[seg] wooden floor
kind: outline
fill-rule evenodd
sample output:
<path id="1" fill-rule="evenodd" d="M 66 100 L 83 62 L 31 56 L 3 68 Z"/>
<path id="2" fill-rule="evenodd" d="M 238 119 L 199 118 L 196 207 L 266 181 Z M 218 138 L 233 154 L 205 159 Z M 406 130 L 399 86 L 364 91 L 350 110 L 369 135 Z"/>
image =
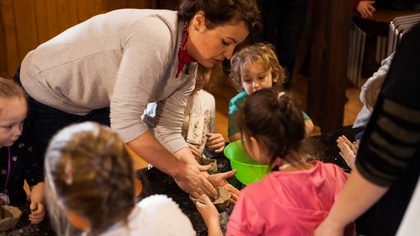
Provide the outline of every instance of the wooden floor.
<path id="1" fill-rule="evenodd" d="M 226 141 L 228 141 L 227 131 L 228 123 L 228 108 L 229 100 L 238 93 L 227 83 L 229 82 L 224 82 L 211 91 L 215 97 L 216 101 L 216 122 L 217 120 L 216 130 L 223 135 Z M 344 117 L 343 122 L 343 126 L 352 125 L 356 117 L 362 106 L 362 104 L 359 99 L 360 89 L 352 86 L 351 86 L 346 89 L 346 97 L 349 99 L 345 106 Z M 305 111 L 306 107 L 307 82 L 308 78 L 301 75 L 297 75 L 292 84 L 290 92 L 301 104 L 302 109 Z M 313 134 L 314 135 L 320 134 L 320 130 L 316 123 L 315 128 Z"/>

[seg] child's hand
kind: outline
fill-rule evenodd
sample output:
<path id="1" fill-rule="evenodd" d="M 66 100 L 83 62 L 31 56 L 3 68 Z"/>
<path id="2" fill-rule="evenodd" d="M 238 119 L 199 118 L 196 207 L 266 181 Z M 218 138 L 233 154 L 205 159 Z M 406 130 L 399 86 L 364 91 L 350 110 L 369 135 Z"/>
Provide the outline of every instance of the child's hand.
<path id="1" fill-rule="evenodd" d="M 203 194 L 200 201 L 195 201 L 195 205 L 198 211 L 199 211 L 207 226 L 208 227 L 216 226 L 220 225 L 219 213 L 214 205 L 206 194 Z"/>
<path id="2" fill-rule="evenodd" d="M 240 192 L 239 190 L 230 184 L 226 184 L 226 185 L 222 187 L 227 190 L 231 193 L 230 203 L 234 205 L 235 205 L 238 199 Z"/>
<path id="3" fill-rule="evenodd" d="M 357 151 L 352 143 L 343 135 L 341 136 L 339 136 L 337 140 L 337 146 L 339 147 L 340 151 L 339 153 L 341 157 L 345 160 L 346 164 L 352 169 L 354 168 L 355 164 L 356 155 Z"/>
<path id="4" fill-rule="evenodd" d="M 352 143 L 353 145 L 352 144 L 352 149 L 355 154 L 357 154 L 360 142 L 360 140 L 357 140 Z"/>
<path id="5" fill-rule="evenodd" d="M 44 205 L 41 203 L 31 203 L 30 206 L 31 213 L 29 216 L 29 220 L 30 220 L 32 224 L 38 224 L 44 219 L 46 211 Z"/>
<path id="6" fill-rule="evenodd" d="M 362 18 L 367 19 L 369 19 L 373 17 L 373 13 L 377 10 L 373 7 L 373 5 L 375 2 L 376 1 L 363 0 L 359 2 L 356 9 L 360 14 Z"/>
<path id="7" fill-rule="evenodd" d="M 197 158 L 201 158 L 201 153 L 199 149 L 195 146 L 191 144 L 188 143 L 189 148 L 194 156 Z"/>
<path id="8" fill-rule="evenodd" d="M 225 142 L 225 141 L 222 134 L 218 133 L 207 133 L 206 136 L 208 137 L 206 143 L 206 149 L 213 152 L 219 153 L 223 151 L 224 150 Z"/>
<path id="9" fill-rule="evenodd" d="M 227 179 L 233 176 L 236 172 L 236 170 L 231 170 L 231 171 L 209 175 L 207 178 L 212 185 L 216 187 L 222 187 L 229 191 L 231 193 L 231 197 L 230 201 L 232 204 L 236 204 L 236 202 L 239 196 L 240 191 L 236 188 L 231 185 L 226 179 Z"/>

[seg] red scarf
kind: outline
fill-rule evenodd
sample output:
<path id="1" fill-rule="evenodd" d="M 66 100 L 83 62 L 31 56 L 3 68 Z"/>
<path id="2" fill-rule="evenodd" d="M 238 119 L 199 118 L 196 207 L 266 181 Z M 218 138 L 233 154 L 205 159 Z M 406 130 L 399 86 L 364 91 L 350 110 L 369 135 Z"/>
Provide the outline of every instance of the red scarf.
<path id="1" fill-rule="evenodd" d="M 175 77 L 178 78 L 178 76 L 184 66 L 185 65 L 191 62 L 195 62 L 196 60 L 187 54 L 187 45 L 186 45 L 188 38 L 188 28 L 189 22 L 186 21 L 184 24 L 184 27 L 181 42 L 178 53 L 179 64 L 178 65 L 178 69 Z"/>

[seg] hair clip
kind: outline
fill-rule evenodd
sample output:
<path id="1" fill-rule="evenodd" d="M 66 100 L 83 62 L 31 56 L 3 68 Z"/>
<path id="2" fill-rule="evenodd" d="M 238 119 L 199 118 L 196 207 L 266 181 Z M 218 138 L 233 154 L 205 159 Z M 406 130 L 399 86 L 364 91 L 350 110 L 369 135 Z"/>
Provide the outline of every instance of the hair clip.
<path id="1" fill-rule="evenodd" d="M 278 101 L 282 96 L 286 95 L 286 93 L 282 91 L 283 92 L 279 92 L 277 99 L 278 97 Z"/>

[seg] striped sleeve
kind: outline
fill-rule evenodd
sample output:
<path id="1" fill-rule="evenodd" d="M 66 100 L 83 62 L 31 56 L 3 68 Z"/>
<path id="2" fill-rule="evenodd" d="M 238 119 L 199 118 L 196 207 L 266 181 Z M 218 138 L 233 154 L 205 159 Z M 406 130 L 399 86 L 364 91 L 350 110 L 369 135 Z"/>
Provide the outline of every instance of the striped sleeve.
<path id="1" fill-rule="evenodd" d="M 420 111 L 416 109 L 405 106 L 391 100 L 383 98 L 379 106 L 374 107 L 380 111 L 374 112 L 377 114 L 370 125 L 370 130 L 366 130 L 371 134 L 365 139 L 363 139 L 359 150 L 356 165 L 360 173 L 368 180 L 378 185 L 386 187 L 391 185 L 400 175 L 406 171 L 419 148 L 420 144 Z"/>

